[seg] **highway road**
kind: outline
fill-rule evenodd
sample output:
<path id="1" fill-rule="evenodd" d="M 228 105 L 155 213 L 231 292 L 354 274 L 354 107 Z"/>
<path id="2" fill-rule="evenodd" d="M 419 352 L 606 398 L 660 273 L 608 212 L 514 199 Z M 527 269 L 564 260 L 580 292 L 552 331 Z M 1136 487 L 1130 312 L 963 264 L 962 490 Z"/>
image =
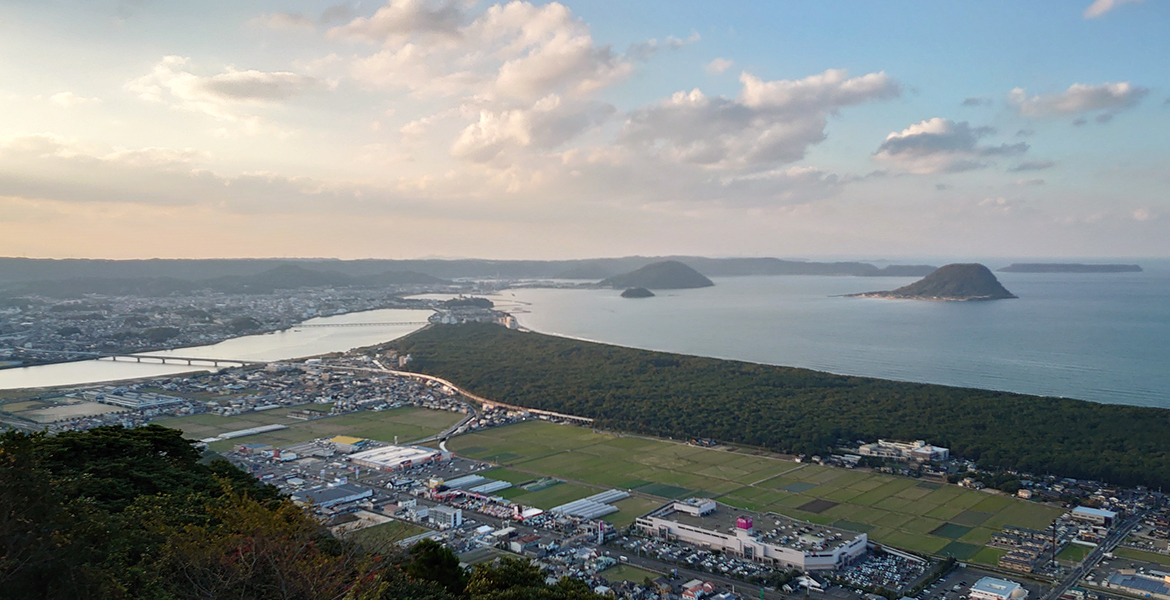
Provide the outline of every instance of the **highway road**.
<path id="1" fill-rule="evenodd" d="M 1129 517 L 1117 527 L 1091 552 L 1083 559 L 1080 565 L 1076 568 L 1048 593 L 1042 600 L 1056 600 L 1097 565 L 1106 553 L 1110 553 L 1131 533 L 1139 526 L 1146 513 Z"/>

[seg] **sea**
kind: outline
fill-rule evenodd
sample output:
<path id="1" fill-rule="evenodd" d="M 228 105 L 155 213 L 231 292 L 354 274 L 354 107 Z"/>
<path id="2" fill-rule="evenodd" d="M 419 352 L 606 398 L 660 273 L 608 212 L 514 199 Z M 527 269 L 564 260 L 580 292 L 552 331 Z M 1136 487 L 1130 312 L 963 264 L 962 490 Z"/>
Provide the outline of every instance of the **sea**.
<path id="1" fill-rule="evenodd" d="M 648 299 L 621 299 L 619 290 L 532 288 L 511 288 L 490 296 L 500 309 L 514 313 L 523 327 L 544 333 L 638 348 L 813 369 L 833 373 L 1079 399 L 1097 402 L 1170 408 L 1170 261 L 1140 261 L 1144 272 L 1111 274 L 995 274 L 1018 299 L 983 302 L 943 302 L 850 298 L 846 294 L 893 289 L 918 279 L 822 276 L 717 277 L 715 287 L 661 292 Z M 290 359 L 374 344 L 406 335 L 419 326 L 294 328 L 283 332 L 238 338 L 210 346 L 175 350 L 175 355 L 260 360 Z M 191 367 L 138 364 L 103 360 L 0 370 L 0 389 L 65 385 L 187 372 Z M 429 311 L 373 311 L 312 320 L 310 324 L 340 324 L 385 321 L 425 321 Z"/>
<path id="2" fill-rule="evenodd" d="M 841 374 L 1079 399 L 1097 402 L 1170 408 L 1170 261 L 1142 262 L 1144 272 L 1112 274 L 995 274 L 1018 299 L 977 302 L 944 302 L 851 298 L 844 294 L 894 289 L 918 279 L 809 276 L 717 277 L 715 287 L 661 292 L 648 299 L 621 299 L 619 290 L 545 289 L 508 289 L 494 298 L 501 309 L 513 311 L 523 327 L 544 333 L 645 349 L 813 369 Z"/>

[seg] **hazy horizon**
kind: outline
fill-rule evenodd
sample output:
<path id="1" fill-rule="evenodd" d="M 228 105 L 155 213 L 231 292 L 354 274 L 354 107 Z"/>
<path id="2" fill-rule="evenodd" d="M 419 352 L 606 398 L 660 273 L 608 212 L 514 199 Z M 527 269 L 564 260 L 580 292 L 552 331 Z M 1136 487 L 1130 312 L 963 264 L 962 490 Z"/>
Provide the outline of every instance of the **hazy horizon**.
<path id="1" fill-rule="evenodd" d="M 44 258 L 263 257 L 564 259 L 642 255 L 818 257 L 917 256 L 1135 259 L 1170 255 L 1170 73 L 1162 63 L 1170 51 L 1170 3 L 1157 0 L 1096 0 L 952 4 L 820 2 L 513 2 L 430 0 L 163 3 L 143 0 L 96 3 L 59 0 L 0 5 L 0 255 Z"/>

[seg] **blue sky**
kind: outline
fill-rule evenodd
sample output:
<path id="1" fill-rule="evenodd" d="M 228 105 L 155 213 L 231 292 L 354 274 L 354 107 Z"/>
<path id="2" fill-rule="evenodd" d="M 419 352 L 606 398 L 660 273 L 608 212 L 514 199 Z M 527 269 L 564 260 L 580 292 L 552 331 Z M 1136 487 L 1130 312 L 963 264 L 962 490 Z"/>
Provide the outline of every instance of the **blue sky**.
<path id="1" fill-rule="evenodd" d="M 0 4 L 0 255 L 57 257 L 268 256 L 549 258 L 649 254 L 812 256 L 1170 256 L 1170 35 L 1170 3 L 1160 0 L 1013 2 L 625 2 L 505 3 L 438 0 L 371 2 L 74 2 L 48 1 Z"/>

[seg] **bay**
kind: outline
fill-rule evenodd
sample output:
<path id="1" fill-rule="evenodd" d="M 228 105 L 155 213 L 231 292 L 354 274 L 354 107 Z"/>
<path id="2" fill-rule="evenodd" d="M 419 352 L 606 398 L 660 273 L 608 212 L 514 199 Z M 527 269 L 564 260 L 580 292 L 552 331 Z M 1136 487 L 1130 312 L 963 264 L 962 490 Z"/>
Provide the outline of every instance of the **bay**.
<path id="1" fill-rule="evenodd" d="M 1170 408 L 1170 268 L 1160 263 L 1142 273 L 1108 274 L 1039 274 L 997 273 L 1000 281 L 1020 299 L 985 302 L 935 302 L 845 298 L 843 294 L 896 288 L 917 279 L 798 276 L 716 278 L 716 287 L 663 292 L 650 299 L 620 299 L 620 290 L 512 289 L 493 297 L 500 309 L 515 313 L 523 327 L 545 333 L 638 348 L 813 369 L 841 374 L 1064 397 L 1111 403 Z"/>

